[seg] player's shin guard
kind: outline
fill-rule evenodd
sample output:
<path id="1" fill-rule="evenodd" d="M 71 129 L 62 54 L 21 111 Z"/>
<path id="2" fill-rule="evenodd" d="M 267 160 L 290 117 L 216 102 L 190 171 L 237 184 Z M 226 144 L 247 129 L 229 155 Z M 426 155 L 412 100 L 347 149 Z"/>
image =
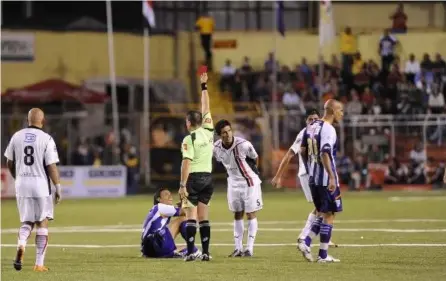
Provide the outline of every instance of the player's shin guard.
<path id="1" fill-rule="evenodd" d="M 323 259 L 324 259 L 327 257 L 327 253 L 329 245 L 329 242 L 331 238 L 331 235 L 333 226 L 329 224 L 323 223 L 322 222 L 320 229 L 320 244 L 319 257 Z"/>
<path id="2" fill-rule="evenodd" d="M 17 249 L 25 249 L 27 242 L 28 239 L 31 234 L 32 230 L 32 226 L 27 224 L 23 224 L 19 229 L 18 236 L 18 245 Z"/>
<path id="3" fill-rule="evenodd" d="M 209 250 L 210 236 L 211 232 L 210 229 L 210 225 L 209 221 L 205 220 L 206 221 L 202 221 L 199 223 L 201 240 L 202 246 L 202 250 L 203 254 L 209 254 Z"/>
<path id="4" fill-rule="evenodd" d="M 48 242 L 48 229 L 46 228 L 38 228 L 36 234 L 35 242 L 36 246 L 36 266 L 43 266 Z"/>
<path id="5" fill-rule="evenodd" d="M 306 238 L 305 239 L 305 244 L 308 246 L 310 246 L 313 238 L 319 235 L 320 230 L 322 221 L 322 217 L 318 217 L 313 223 L 311 227 L 310 232 Z"/>
<path id="6" fill-rule="evenodd" d="M 241 220 L 234 220 L 234 235 L 235 249 L 241 251 L 243 250 L 243 245 L 244 227 L 244 223 L 243 219 Z"/>
<path id="7" fill-rule="evenodd" d="M 187 242 L 187 221 L 183 221 L 180 225 L 179 230 L 180 234 L 185 241 Z"/>
<path id="8" fill-rule="evenodd" d="M 309 234 L 313 223 L 317 218 L 316 214 L 310 213 L 307 219 L 306 223 L 299 236 L 299 240 L 300 239 L 304 240 Z"/>
<path id="9" fill-rule="evenodd" d="M 196 229 L 197 228 L 196 224 L 196 220 L 188 220 L 186 224 L 186 237 L 187 249 L 187 253 L 188 255 L 193 254 L 195 245 L 195 241 Z"/>
<path id="10" fill-rule="evenodd" d="M 255 219 L 248 220 L 248 230 L 247 249 L 251 252 L 249 253 L 253 254 L 253 249 L 257 231 L 258 229 L 258 223 L 257 218 L 253 218 Z"/>

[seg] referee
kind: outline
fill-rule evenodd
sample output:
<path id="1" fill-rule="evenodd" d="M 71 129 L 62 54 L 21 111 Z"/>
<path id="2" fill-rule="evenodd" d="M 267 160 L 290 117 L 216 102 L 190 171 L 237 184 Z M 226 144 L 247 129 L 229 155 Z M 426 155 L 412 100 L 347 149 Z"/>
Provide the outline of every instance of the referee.
<path id="1" fill-rule="evenodd" d="M 210 261 L 209 249 L 210 235 L 210 225 L 208 219 L 208 205 L 213 193 L 212 176 L 211 174 L 212 170 L 213 144 L 214 141 L 213 136 L 214 127 L 209 107 L 209 98 L 207 90 L 207 73 L 203 73 L 200 78 L 201 82 L 202 95 L 201 100 L 201 112 L 195 111 L 188 112 L 186 118 L 186 126 L 189 132 L 182 142 L 182 161 L 180 185 L 179 194 L 182 201 L 182 207 L 185 211 L 187 220 L 186 227 L 187 255 L 184 261 L 192 261 L 197 258 L 193 255 L 195 244 L 195 238 L 198 218 L 202 247 L 202 252 L 201 261 Z"/>

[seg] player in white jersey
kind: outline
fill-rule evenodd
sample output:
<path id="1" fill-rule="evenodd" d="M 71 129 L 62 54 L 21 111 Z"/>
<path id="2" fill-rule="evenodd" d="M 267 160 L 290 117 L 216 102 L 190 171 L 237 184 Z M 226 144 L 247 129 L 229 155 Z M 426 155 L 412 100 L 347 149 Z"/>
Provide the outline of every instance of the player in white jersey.
<path id="1" fill-rule="evenodd" d="M 258 160 L 258 155 L 253 146 L 250 142 L 242 138 L 234 137 L 230 122 L 226 120 L 220 120 L 215 127 L 216 133 L 222 138 L 216 142 L 215 141 L 213 154 L 216 160 L 224 165 L 227 171 L 228 177 L 228 184 L 227 195 L 229 208 L 234 214 L 234 235 L 235 249 L 229 257 L 251 257 L 253 254 L 254 242 L 256 237 L 258 226 L 256 212 L 262 209 L 263 205 L 261 186 L 261 181 L 258 175 L 259 173 L 257 168 Z M 247 247 L 243 251 L 244 220 L 243 222 L 244 212 L 248 220 L 248 232 Z"/>
<path id="2" fill-rule="evenodd" d="M 276 188 L 282 188 L 282 179 L 283 175 L 286 171 L 289 163 L 292 157 L 298 155 L 299 168 L 298 173 L 298 177 L 303 191 L 306 199 L 309 203 L 313 203 L 311 191 L 309 184 L 309 175 L 306 169 L 305 164 L 303 160 L 300 152 L 302 139 L 305 128 L 299 132 L 294 142 L 282 160 L 277 171 L 275 176 L 272 181 L 272 185 Z M 297 239 L 298 243 L 302 242 L 307 236 L 310 232 L 311 226 L 318 216 L 316 209 L 314 208 L 309 214 L 305 225 Z M 319 112 L 315 109 L 308 109 L 306 115 L 306 123 L 307 125 L 320 118 Z M 330 241 L 330 246 L 337 247 L 337 245 Z"/>
<path id="3" fill-rule="evenodd" d="M 48 240 L 48 220 L 53 220 L 53 201 L 51 189 L 50 178 L 56 187 L 55 197 L 57 205 L 61 199 L 61 190 L 59 173 L 56 165 L 59 161 L 58 155 L 55 143 L 51 136 L 46 133 L 42 130 L 44 119 L 44 115 L 43 111 L 37 108 L 32 108 L 28 114 L 28 127 L 17 132 L 13 135 L 7 147 L 4 155 L 7 159 L 7 165 L 15 181 L 16 196 L 21 225 L 18 235 L 18 244 L 16 257 L 13 264 L 15 269 L 19 271 L 22 267 L 23 258 L 27 242 L 35 224 L 36 227 L 36 236 L 35 240 L 36 248 L 36 262 L 33 270 L 39 272 L 48 271 L 48 268 L 44 266 L 44 261 Z"/>

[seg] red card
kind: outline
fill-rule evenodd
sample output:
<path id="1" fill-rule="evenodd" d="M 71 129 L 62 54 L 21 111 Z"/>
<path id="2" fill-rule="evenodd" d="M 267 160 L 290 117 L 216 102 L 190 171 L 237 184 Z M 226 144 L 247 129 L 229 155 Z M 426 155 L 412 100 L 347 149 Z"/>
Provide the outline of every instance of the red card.
<path id="1" fill-rule="evenodd" d="M 198 75 L 201 76 L 202 74 L 207 72 L 207 66 L 205 65 L 203 65 L 199 67 L 198 71 Z"/>

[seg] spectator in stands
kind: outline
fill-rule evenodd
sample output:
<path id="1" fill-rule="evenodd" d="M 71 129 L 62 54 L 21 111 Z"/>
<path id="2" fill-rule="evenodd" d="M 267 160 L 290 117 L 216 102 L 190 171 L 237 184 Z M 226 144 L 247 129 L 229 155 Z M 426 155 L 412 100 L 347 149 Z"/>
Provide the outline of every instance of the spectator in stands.
<path id="1" fill-rule="evenodd" d="M 339 61 L 338 57 L 334 54 L 331 57 L 331 77 L 334 78 L 339 79 L 341 76 L 341 64 Z"/>
<path id="2" fill-rule="evenodd" d="M 252 66 L 251 66 L 249 57 L 245 56 L 243 62 L 242 66 L 240 67 L 240 71 L 242 75 L 246 75 L 251 73 L 253 70 Z"/>
<path id="3" fill-rule="evenodd" d="M 384 102 L 381 109 L 382 109 L 382 114 L 392 114 L 392 115 L 397 113 L 397 110 L 395 105 L 390 98 L 386 97 L 384 100 Z"/>
<path id="4" fill-rule="evenodd" d="M 313 85 L 313 70 L 309 64 L 308 65 L 307 60 L 306 58 L 302 58 L 301 63 L 299 66 L 299 68 L 303 75 L 304 79 L 309 85 Z"/>
<path id="5" fill-rule="evenodd" d="M 352 186 L 351 186 L 353 190 L 358 190 L 362 187 L 368 188 L 370 185 L 370 180 L 368 170 L 368 164 L 366 160 L 363 155 L 358 155 L 355 160 L 353 164 L 353 171 L 351 176 L 352 178 Z"/>
<path id="6" fill-rule="evenodd" d="M 102 149 L 103 148 L 96 147 L 93 151 L 93 165 L 94 167 L 98 167 L 102 165 L 101 155 Z"/>
<path id="7" fill-rule="evenodd" d="M 415 59 L 415 55 L 414 54 L 410 54 L 409 56 L 409 60 L 406 63 L 405 68 L 405 72 L 404 70 L 407 80 L 408 81 L 414 83 L 415 83 L 415 75 L 420 72 L 421 68 L 420 67 L 420 63 Z"/>
<path id="8" fill-rule="evenodd" d="M 296 110 L 300 111 L 297 113 L 304 114 L 305 112 L 305 108 L 298 94 L 290 87 L 289 86 L 283 96 L 282 102 L 284 106 L 286 109 L 295 112 Z"/>
<path id="9" fill-rule="evenodd" d="M 361 114 L 363 110 L 363 106 L 359 99 L 359 97 L 357 91 L 354 89 L 350 90 L 351 100 L 347 103 L 346 108 L 345 110 L 348 115 L 357 115 Z"/>
<path id="10" fill-rule="evenodd" d="M 422 70 L 424 70 L 426 72 L 432 72 L 433 67 L 433 63 L 431 59 L 429 54 L 425 53 L 423 56 L 423 59 L 420 65 Z"/>
<path id="11" fill-rule="evenodd" d="M 127 167 L 127 194 L 136 194 L 138 189 L 139 171 L 139 160 L 137 157 L 136 149 L 134 146 L 130 146 L 126 152 L 126 153 L 123 160 L 124 160 L 123 164 Z"/>
<path id="12" fill-rule="evenodd" d="M 278 74 L 278 85 L 279 91 L 284 91 L 291 87 L 292 87 L 291 74 L 289 67 L 285 65 L 283 66 L 282 66 L 280 71 Z"/>
<path id="13" fill-rule="evenodd" d="M 351 75 L 351 66 L 353 62 L 354 55 L 358 52 L 357 45 L 356 37 L 352 34 L 352 32 L 351 28 L 347 26 L 341 34 L 340 37 L 340 47 L 342 58 L 342 69 L 343 75 Z"/>
<path id="14" fill-rule="evenodd" d="M 426 153 L 424 146 L 422 142 L 418 142 L 415 146 L 410 152 L 410 160 L 411 160 L 417 163 L 423 163 L 427 160 Z"/>
<path id="15" fill-rule="evenodd" d="M 443 59 L 439 53 L 438 52 L 435 56 L 435 60 L 432 64 L 432 69 L 435 77 L 439 79 L 444 76 L 446 75 L 446 63 Z"/>
<path id="16" fill-rule="evenodd" d="M 212 70 L 212 37 L 215 25 L 214 19 L 206 12 L 201 16 L 199 17 L 195 24 L 200 33 L 201 45 L 205 54 L 206 62 L 207 65 L 210 70 Z"/>
<path id="17" fill-rule="evenodd" d="M 415 160 L 411 160 L 409 167 L 409 170 L 407 183 L 412 184 L 424 184 L 425 182 L 424 169 L 424 162 L 418 162 Z"/>
<path id="18" fill-rule="evenodd" d="M 279 62 L 276 60 L 273 52 L 270 52 L 267 59 L 264 64 L 264 68 L 265 72 L 270 73 L 272 73 L 274 69 L 274 63 L 277 71 L 279 71 Z"/>
<path id="19" fill-rule="evenodd" d="M 390 15 L 390 19 L 393 21 L 392 28 L 392 33 L 406 33 L 407 31 L 407 16 L 404 11 L 404 7 L 403 3 L 399 3 L 395 12 Z"/>
<path id="20" fill-rule="evenodd" d="M 316 108 L 317 106 L 317 97 L 312 93 L 312 89 L 310 87 L 306 87 L 302 90 L 301 95 L 301 99 L 303 102 L 303 103 L 307 109 L 312 108 Z"/>
<path id="21" fill-rule="evenodd" d="M 271 90 L 271 82 L 264 76 L 262 75 L 258 78 L 256 86 L 254 88 L 254 99 L 258 101 L 263 101 L 267 102 L 271 101 L 271 94 L 270 96 Z"/>
<path id="22" fill-rule="evenodd" d="M 368 156 L 367 158 L 369 162 L 374 163 L 381 163 L 383 162 L 385 158 L 383 149 L 382 149 L 376 144 L 372 144 L 371 147 L 370 151 L 368 152 Z"/>
<path id="23" fill-rule="evenodd" d="M 415 76 L 416 86 L 426 97 L 432 92 L 432 90 L 431 86 L 433 82 L 433 74 L 432 76 L 431 72 L 426 72 L 423 68 L 420 73 L 421 74 L 419 74 Z"/>
<path id="24" fill-rule="evenodd" d="M 441 114 L 445 112 L 445 101 L 443 93 L 440 92 L 440 85 L 434 82 L 433 86 L 432 91 L 428 98 L 428 113 L 437 114 Z"/>
<path id="25" fill-rule="evenodd" d="M 73 154 L 73 160 L 72 158 L 73 165 L 79 166 L 83 166 L 92 165 L 94 160 L 93 161 L 93 156 L 92 152 L 90 148 L 89 140 L 84 138 L 81 138 L 78 143 L 76 150 Z"/>
<path id="26" fill-rule="evenodd" d="M 361 97 L 361 102 L 363 103 L 363 107 L 364 105 L 366 111 L 369 112 L 369 111 L 373 105 L 375 98 L 376 100 L 374 93 L 372 93 L 369 87 L 365 87 L 364 91 Z"/>
<path id="27" fill-rule="evenodd" d="M 246 84 L 244 80 L 242 80 L 242 78 L 239 72 L 237 71 L 232 82 L 231 89 L 232 97 L 234 101 L 242 101 L 245 93 L 246 93 Z"/>
<path id="28" fill-rule="evenodd" d="M 390 68 L 390 67 L 394 60 L 395 56 L 395 47 L 398 43 L 397 39 L 393 36 L 389 34 L 389 30 L 385 28 L 383 35 L 380 39 L 379 44 L 379 50 L 378 50 L 381 57 L 381 64 L 382 72 L 387 74 Z"/>
<path id="29" fill-rule="evenodd" d="M 363 61 L 360 53 L 358 52 L 354 54 L 353 64 L 352 67 L 352 74 L 355 75 L 359 74 L 364 68 L 364 61 Z"/>
<path id="30" fill-rule="evenodd" d="M 434 188 L 439 188 L 443 185 L 442 179 L 444 168 L 444 163 L 442 163 L 436 164 L 433 158 L 429 157 L 427 160 L 424 172 L 426 181 L 426 184 L 432 184 Z"/>
<path id="31" fill-rule="evenodd" d="M 224 66 L 222 68 L 220 72 L 221 76 L 220 85 L 221 91 L 226 91 L 230 86 L 233 79 L 233 77 L 236 71 L 236 68 L 231 65 L 231 60 L 227 59 Z"/>
<path id="32" fill-rule="evenodd" d="M 385 175 L 384 182 L 387 184 L 403 184 L 407 182 L 409 172 L 406 166 L 400 163 L 397 158 L 392 158 L 386 170 Z"/>
<path id="33" fill-rule="evenodd" d="M 350 185 L 351 179 L 351 175 L 353 168 L 352 162 L 348 156 L 339 151 L 337 154 L 336 161 L 336 165 L 337 167 L 340 180 L 341 183 L 344 184 Z"/>
<path id="34" fill-rule="evenodd" d="M 116 165 L 120 163 L 120 159 L 119 154 L 120 154 L 119 147 L 115 147 L 116 139 L 112 131 L 105 137 L 105 146 L 103 151 L 102 160 L 103 165 Z"/>

